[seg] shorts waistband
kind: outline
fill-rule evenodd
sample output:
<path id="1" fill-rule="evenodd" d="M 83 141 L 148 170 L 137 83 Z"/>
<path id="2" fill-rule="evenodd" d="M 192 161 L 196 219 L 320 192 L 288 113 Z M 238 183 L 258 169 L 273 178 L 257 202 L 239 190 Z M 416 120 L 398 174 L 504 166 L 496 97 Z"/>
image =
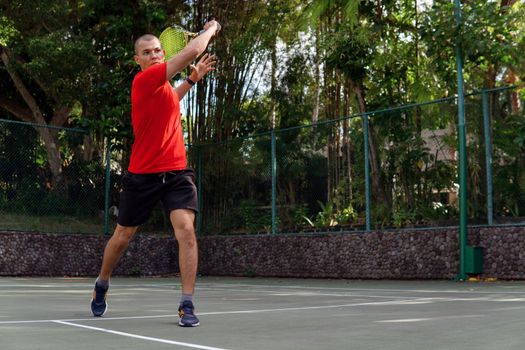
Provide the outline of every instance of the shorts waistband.
<path id="1" fill-rule="evenodd" d="M 175 170 L 162 172 L 150 173 L 136 173 L 129 171 L 127 171 L 128 174 L 133 175 L 149 177 L 156 177 L 166 175 L 166 174 L 175 175 L 179 174 L 183 172 L 191 171 L 191 169 L 183 169 L 179 170 Z"/>
<path id="2" fill-rule="evenodd" d="M 135 176 L 144 177 L 152 179 L 158 178 L 162 179 L 162 183 L 166 183 L 166 177 L 169 177 L 176 176 L 182 173 L 188 172 L 192 172 L 193 170 L 189 168 L 189 169 L 174 170 L 170 171 L 154 173 L 140 174 L 135 173 L 128 171 L 127 171 L 129 175 Z"/>

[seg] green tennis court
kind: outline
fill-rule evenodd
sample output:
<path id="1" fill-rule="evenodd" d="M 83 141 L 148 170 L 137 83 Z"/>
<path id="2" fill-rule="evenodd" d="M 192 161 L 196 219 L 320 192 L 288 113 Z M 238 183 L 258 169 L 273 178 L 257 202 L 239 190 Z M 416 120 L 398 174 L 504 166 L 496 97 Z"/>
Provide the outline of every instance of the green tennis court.
<path id="1" fill-rule="evenodd" d="M 113 278 L 109 298 L 109 310 L 103 318 L 92 318 L 88 307 L 93 279 L 79 278 L 0 278 L 0 333 L 2 337 L 2 349 L 14 350 L 31 349 L 208 349 L 212 350 L 315 349 L 522 349 L 525 344 L 525 285 L 520 282 L 463 283 L 443 281 L 377 281 L 200 277 L 196 294 L 196 310 L 202 326 L 192 329 L 177 327 L 176 310 L 181 287 L 177 278 Z"/>

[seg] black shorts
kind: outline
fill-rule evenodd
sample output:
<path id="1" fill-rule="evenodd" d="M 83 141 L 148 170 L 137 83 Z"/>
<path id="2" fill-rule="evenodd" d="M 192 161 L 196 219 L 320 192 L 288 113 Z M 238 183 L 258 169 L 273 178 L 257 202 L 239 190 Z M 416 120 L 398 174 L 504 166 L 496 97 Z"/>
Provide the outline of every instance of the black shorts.
<path id="1" fill-rule="evenodd" d="M 129 172 L 125 173 L 122 179 L 122 185 L 123 189 L 120 194 L 119 211 L 117 222 L 123 226 L 138 226 L 146 222 L 149 217 L 154 206 L 161 200 L 168 215 L 173 209 L 189 209 L 197 212 L 197 192 L 195 184 L 195 172 L 191 169 L 181 170 L 161 173 L 147 174 L 137 174 Z"/>

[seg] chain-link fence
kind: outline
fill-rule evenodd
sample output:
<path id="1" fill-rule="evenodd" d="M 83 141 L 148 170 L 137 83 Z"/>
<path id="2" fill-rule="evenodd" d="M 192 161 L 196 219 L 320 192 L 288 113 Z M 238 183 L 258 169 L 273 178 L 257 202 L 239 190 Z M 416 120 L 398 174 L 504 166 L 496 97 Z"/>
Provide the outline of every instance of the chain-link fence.
<path id="1" fill-rule="evenodd" d="M 457 99 L 453 97 L 427 102 L 373 111 L 311 125 L 280 130 L 262 135 L 230 141 L 220 145 L 203 145 L 192 148 L 194 163 L 201 176 L 202 211 L 198 221 L 200 234 L 251 232 L 318 232 L 457 225 L 459 218 L 457 111 Z M 523 131 L 525 120 L 521 101 L 514 87 L 506 87 L 470 94 L 466 98 L 468 179 L 468 216 L 470 224 L 487 225 L 523 222 L 525 175 L 520 165 L 525 153 Z"/>
<path id="2" fill-rule="evenodd" d="M 197 170 L 200 205 L 200 214 L 197 221 L 198 230 L 206 232 L 226 233 L 267 232 L 271 231 L 272 220 L 271 213 L 272 194 L 271 151 L 270 138 L 266 135 L 234 141 L 224 143 L 190 148 L 190 161 Z"/>
<path id="3" fill-rule="evenodd" d="M 196 224 L 199 234 L 318 232 L 457 225 L 459 216 L 458 191 L 457 100 L 452 97 L 433 101 L 372 111 L 329 121 L 275 131 L 216 144 L 191 145 L 188 149 L 189 164 L 196 169 L 200 208 Z M 118 206 L 121 173 L 126 169 L 130 142 L 118 142 L 122 146 L 112 148 L 108 140 L 101 141 L 96 151 L 86 152 L 90 136 L 83 130 L 54 128 L 0 119 L 0 230 L 109 233 L 113 229 Z M 491 225 L 521 222 L 525 208 L 525 117 L 521 100 L 515 88 L 507 87 L 469 94 L 465 99 L 466 114 L 468 177 L 468 217 L 471 224 Z M 171 231 L 169 221 L 160 204 L 142 230 L 165 233 Z"/>
<path id="4" fill-rule="evenodd" d="M 85 131 L 77 129 L 56 128 L 5 120 L 0 120 L 0 230 L 55 232 L 102 232 L 104 217 L 105 190 L 106 176 L 104 164 L 99 160 L 81 161 L 81 146 L 86 135 Z"/>

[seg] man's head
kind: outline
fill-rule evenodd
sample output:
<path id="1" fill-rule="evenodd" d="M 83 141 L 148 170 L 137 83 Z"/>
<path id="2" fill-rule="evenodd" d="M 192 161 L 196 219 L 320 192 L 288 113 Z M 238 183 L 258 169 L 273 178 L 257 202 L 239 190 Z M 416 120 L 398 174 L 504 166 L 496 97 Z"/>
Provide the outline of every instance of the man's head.
<path id="1" fill-rule="evenodd" d="M 151 34 L 145 34 L 140 37 L 135 41 L 134 48 L 135 52 L 134 59 L 136 63 L 140 66 L 142 70 L 145 70 L 154 64 L 158 64 L 164 62 L 165 53 L 161 46 L 159 39 L 155 36 Z"/>

